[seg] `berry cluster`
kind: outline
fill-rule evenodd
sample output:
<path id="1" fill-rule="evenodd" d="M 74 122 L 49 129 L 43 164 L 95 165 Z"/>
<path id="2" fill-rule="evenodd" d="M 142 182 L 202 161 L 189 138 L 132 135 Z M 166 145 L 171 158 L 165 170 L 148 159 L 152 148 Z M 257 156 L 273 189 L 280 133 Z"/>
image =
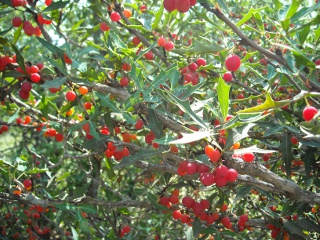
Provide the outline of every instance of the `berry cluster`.
<path id="1" fill-rule="evenodd" d="M 121 161 L 123 157 L 129 156 L 130 154 L 129 149 L 125 147 L 120 150 L 115 146 L 113 142 L 108 142 L 107 146 L 107 150 L 105 151 L 105 155 L 107 158 L 111 158 L 112 157 L 117 161 Z"/>
<path id="2" fill-rule="evenodd" d="M 200 66 L 204 66 L 207 64 L 205 59 L 201 58 L 199 58 L 194 62 L 193 62 L 181 70 L 181 75 L 182 75 L 184 80 L 184 84 L 192 83 L 192 85 L 197 85 L 199 82 L 199 74 L 197 71 Z"/>
<path id="3" fill-rule="evenodd" d="M 196 0 L 164 0 L 163 5 L 164 3 L 164 7 L 167 11 L 171 12 L 177 9 L 178 11 L 182 13 L 186 13 L 190 8 L 190 7 L 194 6 L 197 2 Z"/>

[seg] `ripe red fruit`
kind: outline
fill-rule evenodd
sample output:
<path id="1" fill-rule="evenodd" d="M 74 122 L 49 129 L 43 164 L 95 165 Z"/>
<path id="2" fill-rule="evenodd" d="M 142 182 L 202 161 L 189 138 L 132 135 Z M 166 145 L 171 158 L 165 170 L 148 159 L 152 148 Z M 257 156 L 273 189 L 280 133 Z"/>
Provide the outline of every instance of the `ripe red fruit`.
<path id="1" fill-rule="evenodd" d="M 124 234 L 125 233 L 129 233 L 131 229 L 130 226 L 127 225 L 123 227 Z"/>
<path id="2" fill-rule="evenodd" d="M 25 179 L 23 182 L 24 187 L 28 190 L 29 189 L 32 187 L 32 181 L 29 179 Z"/>
<path id="3" fill-rule="evenodd" d="M 188 66 L 188 69 L 191 71 L 196 71 L 198 69 L 198 65 L 194 62 L 192 63 Z"/>
<path id="4" fill-rule="evenodd" d="M 40 75 L 37 73 L 32 73 L 30 76 L 30 80 L 35 83 L 38 83 L 41 79 Z"/>
<path id="5" fill-rule="evenodd" d="M 142 129 L 144 125 L 144 123 L 142 119 L 138 119 L 135 125 L 135 128 L 138 130 Z"/>
<path id="6" fill-rule="evenodd" d="M 197 2 L 197 0 L 189 0 L 190 2 L 190 7 L 194 6 Z"/>
<path id="7" fill-rule="evenodd" d="M 229 218 L 228 217 L 224 217 L 221 219 L 221 223 L 226 227 L 231 223 Z"/>
<path id="8" fill-rule="evenodd" d="M 180 210 L 175 210 L 174 212 L 173 210 L 172 216 L 175 220 L 176 218 L 176 220 L 181 218 L 181 214 L 182 215 Z"/>
<path id="9" fill-rule="evenodd" d="M 122 157 L 125 157 L 130 155 L 130 151 L 125 147 L 124 147 L 121 152 L 122 153 Z"/>
<path id="10" fill-rule="evenodd" d="M 134 37 L 132 40 L 132 43 L 137 46 L 138 45 L 139 45 L 141 41 L 140 40 L 138 37 Z"/>
<path id="11" fill-rule="evenodd" d="M 164 37 L 160 37 L 157 42 L 158 46 L 164 47 L 166 43 L 166 39 Z"/>
<path id="12" fill-rule="evenodd" d="M 164 47 L 166 51 L 172 51 L 170 50 L 174 49 L 174 45 L 173 42 L 169 41 L 167 42 L 166 43 Z"/>
<path id="13" fill-rule="evenodd" d="M 228 171 L 228 173 L 227 178 L 229 182 L 233 182 L 236 181 L 237 177 L 238 177 L 238 173 L 237 170 L 230 168 Z"/>
<path id="14" fill-rule="evenodd" d="M 205 147 L 205 151 L 206 155 L 210 158 L 210 161 L 215 162 L 216 162 L 221 158 L 221 154 L 219 150 L 218 149 L 214 149 L 212 146 L 208 145 Z"/>
<path id="15" fill-rule="evenodd" d="M 120 85 L 123 87 L 127 86 L 129 83 L 129 79 L 126 77 L 122 77 L 120 80 Z"/>
<path id="16" fill-rule="evenodd" d="M 223 79 L 227 82 L 228 82 L 232 81 L 233 77 L 231 72 L 225 72 L 223 76 Z"/>
<path id="17" fill-rule="evenodd" d="M 68 55 L 64 53 L 64 55 L 63 55 L 65 63 L 71 65 L 72 63 L 72 59 L 70 59 Z"/>
<path id="18" fill-rule="evenodd" d="M 197 164 L 194 162 L 189 162 L 188 164 L 187 162 L 186 169 L 187 174 L 191 175 L 197 172 Z"/>
<path id="19" fill-rule="evenodd" d="M 20 17 L 14 17 L 12 20 L 12 25 L 15 27 L 20 27 L 23 21 L 22 20 Z"/>
<path id="20" fill-rule="evenodd" d="M 196 60 L 196 64 L 199 66 L 205 66 L 207 64 L 205 59 L 203 58 L 199 58 Z"/>
<path id="21" fill-rule="evenodd" d="M 292 136 L 290 139 L 290 141 L 293 143 L 291 144 L 297 145 L 299 141 L 298 140 L 296 136 Z"/>
<path id="22" fill-rule="evenodd" d="M 26 92 L 21 89 L 19 92 L 19 97 L 22 99 L 28 99 L 29 97 L 29 92 Z"/>
<path id="23" fill-rule="evenodd" d="M 165 0 L 163 1 L 164 7 L 165 9 L 170 12 L 174 11 L 176 8 L 176 0 Z"/>
<path id="24" fill-rule="evenodd" d="M 242 154 L 242 156 L 243 160 L 247 162 L 251 162 L 254 161 L 255 157 L 253 153 L 251 152 L 247 153 Z"/>
<path id="25" fill-rule="evenodd" d="M 103 31 L 108 31 L 110 29 L 110 25 L 109 27 L 105 22 L 101 22 L 100 25 L 100 29 Z"/>
<path id="26" fill-rule="evenodd" d="M 110 16 L 112 22 L 119 22 L 121 18 L 120 14 L 117 12 L 112 12 Z"/>
<path id="27" fill-rule="evenodd" d="M 71 101 L 70 102 L 75 100 L 76 98 L 76 93 L 73 91 L 69 91 L 66 93 L 66 97 L 67 101 Z"/>
<path id="28" fill-rule="evenodd" d="M 188 0 L 175 0 L 175 7 L 179 12 L 183 13 L 187 12 L 190 8 L 190 1 Z"/>
<path id="29" fill-rule="evenodd" d="M 205 164 L 199 164 L 198 167 L 198 171 L 201 175 L 201 173 L 209 172 L 210 170 L 209 166 L 208 166 Z"/>
<path id="30" fill-rule="evenodd" d="M 195 202 L 196 201 L 192 198 L 188 196 L 186 196 L 182 199 L 182 203 L 185 207 L 189 208 L 193 208 L 192 207 Z"/>
<path id="31" fill-rule="evenodd" d="M 204 208 L 204 209 L 208 209 L 210 206 L 210 202 L 206 199 L 201 200 L 200 202 Z"/>
<path id="32" fill-rule="evenodd" d="M 240 216 L 240 221 L 243 222 L 247 222 L 248 220 L 249 219 L 247 214 L 244 214 Z"/>
<path id="33" fill-rule="evenodd" d="M 143 13 L 147 11 L 147 6 L 146 5 L 142 5 L 140 8 L 140 11 Z"/>
<path id="34" fill-rule="evenodd" d="M 241 61 L 239 56 L 235 55 L 229 55 L 226 59 L 225 64 L 228 71 L 234 71 L 238 70 L 241 64 Z"/>
<path id="35" fill-rule="evenodd" d="M 32 84 L 29 82 L 23 82 L 21 86 L 21 90 L 25 92 L 30 92 L 32 88 Z"/>
<path id="36" fill-rule="evenodd" d="M 229 173 L 229 169 L 224 165 L 221 165 L 217 167 L 215 171 L 215 177 L 219 177 L 224 178 L 222 177 L 227 177 L 228 173 Z"/>
<path id="37" fill-rule="evenodd" d="M 153 60 L 153 55 L 152 51 L 148 51 L 148 52 L 144 54 L 146 55 L 144 55 L 147 60 Z"/>
<path id="38" fill-rule="evenodd" d="M 204 172 L 200 174 L 200 178 L 199 178 L 201 182 L 204 186 L 209 186 L 213 185 L 215 181 L 214 176 L 212 173 L 206 172 Z"/>
<path id="39" fill-rule="evenodd" d="M 189 215 L 185 214 L 182 214 L 180 219 L 182 223 L 187 223 L 191 220 L 190 219 Z"/>
<path id="40" fill-rule="evenodd" d="M 45 5 L 48 6 L 52 3 L 52 0 L 45 0 Z"/>
<path id="41" fill-rule="evenodd" d="M 131 65 L 127 63 L 125 63 L 122 65 L 122 69 L 125 71 L 131 71 Z"/>
<path id="42" fill-rule="evenodd" d="M 303 110 L 303 117 L 305 121 L 309 121 L 313 119 L 313 118 L 318 112 L 318 111 L 315 107 L 311 106 L 306 106 Z"/>
<path id="43" fill-rule="evenodd" d="M 169 204 L 170 200 L 168 197 L 161 197 L 159 201 L 159 205 L 160 204 L 165 206 Z"/>

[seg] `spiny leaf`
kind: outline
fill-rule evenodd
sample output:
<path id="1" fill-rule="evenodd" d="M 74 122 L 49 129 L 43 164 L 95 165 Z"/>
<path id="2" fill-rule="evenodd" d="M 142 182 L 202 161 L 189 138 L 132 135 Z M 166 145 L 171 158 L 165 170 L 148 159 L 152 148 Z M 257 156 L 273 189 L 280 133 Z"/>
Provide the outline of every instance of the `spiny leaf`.
<path id="1" fill-rule="evenodd" d="M 266 93 L 266 99 L 264 103 L 260 105 L 242 110 L 238 111 L 237 114 L 242 113 L 258 113 L 263 112 L 267 110 L 276 109 L 283 107 L 289 104 L 291 102 L 289 101 L 273 101 L 269 93 Z"/>

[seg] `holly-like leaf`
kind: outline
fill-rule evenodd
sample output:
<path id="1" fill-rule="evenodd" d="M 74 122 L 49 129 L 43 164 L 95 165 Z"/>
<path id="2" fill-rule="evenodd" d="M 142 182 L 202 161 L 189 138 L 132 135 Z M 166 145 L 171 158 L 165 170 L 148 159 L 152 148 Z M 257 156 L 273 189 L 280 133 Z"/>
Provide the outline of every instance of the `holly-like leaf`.
<path id="1" fill-rule="evenodd" d="M 182 138 L 175 140 L 169 142 L 169 144 L 186 144 L 191 142 L 195 142 L 204 138 L 208 137 L 212 135 L 213 134 L 209 132 L 199 131 L 198 132 L 190 133 L 180 133 L 182 134 Z"/>
<path id="2" fill-rule="evenodd" d="M 267 91 L 266 95 L 266 99 L 264 103 L 257 106 L 253 107 L 238 111 L 237 114 L 242 113 L 259 113 L 263 112 L 267 110 L 271 110 L 280 108 L 285 106 L 289 104 L 291 102 L 289 101 L 274 101 L 271 97 L 269 93 Z"/>
<path id="3" fill-rule="evenodd" d="M 211 45 L 205 45 L 196 40 L 195 40 L 193 45 L 188 48 L 176 49 L 174 49 L 171 51 L 180 54 L 192 55 L 196 54 L 207 53 L 212 53 L 221 52 L 225 50 L 226 49 L 220 46 L 215 43 L 211 43 Z"/>
<path id="4" fill-rule="evenodd" d="M 220 77 L 219 80 L 218 84 L 216 90 L 217 88 L 218 97 L 220 108 L 220 109 L 223 119 L 226 119 L 227 114 L 228 116 L 229 101 L 229 97 L 230 85 L 226 84 L 224 80 Z"/>

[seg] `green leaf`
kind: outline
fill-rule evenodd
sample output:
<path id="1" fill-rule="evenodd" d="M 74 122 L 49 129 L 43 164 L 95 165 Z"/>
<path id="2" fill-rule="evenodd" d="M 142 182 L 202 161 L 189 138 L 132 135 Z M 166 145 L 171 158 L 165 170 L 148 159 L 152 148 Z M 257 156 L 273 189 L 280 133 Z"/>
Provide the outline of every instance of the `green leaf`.
<path id="1" fill-rule="evenodd" d="M 316 10 L 318 10 L 320 7 L 320 2 L 317 2 L 317 3 L 311 6 L 305 7 L 302 8 L 291 17 L 291 22 L 293 23 L 297 21 L 301 18 Z"/>
<path id="2" fill-rule="evenodd" d="M 211 136 L 212 134 L 209 132 L 197 131 L 199 132 L 189 133 L 180 133 L 182 134 L 182 138 L 175 140 L 169 142 L 169 144 L 184 144 L 192 142 L 195 142 L 204 138 Z"/>
<path id="3" fill-rule="evenodd" d="M 151 26 L 152 28 L 152 30 L 154 30 L 159 27 L 159 24 L 161 20 L 163 13 L 164 9 L 164 5 L 162 3 L 161 6 L 157 12 L 155 13 L 155 17 Z"/>
<path id="4" fill-rule="evenodd" d="M 298 218 L 296 222 L 296 224 L 304 230 L 311 232 L 316 232 L 320 233 L 320 228 L 319 224 L 314 223 L 316 222 L 311 221 L 308 219 Z"/>
<path id="5" fill-rule="evenodd" d="M 245 138 L 249 136 L 248 133 L 251 128 L 257 124 L 251 123 L 247 124 L 247 125 L 234 128 L 232 128 L 228 129 L 227 133 L 228 133 L 227 143 L 226 144 L 225 149 L 228 150 L 237 142 L 244 138 Z"/>
<path id="6" fill-rule="evenodd" d="M 217 0 L 218 3 L 220 7 L 224 9 L 225 11 L 229 13 L 229 10 L 227 6 L 223 0 Z"/>
<path id="7" fill-rule="evenodd" d="M 96 123 L 92 121 L 88 121 L 88 123 L 90 127 L 90 133 L 95 139 L 99 140 L 100 138 L 99 134 L 96 129 L 97 128 Z"/>
<path id="8" fill-rule="evenodd" d="M 94 95 L 96 95 L 101 101 L 101 106 L 103 106 L 107 107 L 114 112 L 118 113 L 122 112 L 121 111 L 116 105 L 110 98 L 110 94 L 104 94 L 99 92 L 93 91 Z"/>
<path id="9" fill-rule="evenodd" d="M 26 171 L 27 174 L 33 174 L 40 173 L 48 171 L 48 169 L 39 169 L 35 167 L 36 168 L 34 168 L 31 170 Z"/>
<path id="10" fill-rule="evenodd" d="M 43 12 L 47 12 L 62 8 L 63 8 L 68 4 L 69 4 L 70 1 L 63 1 L 59 0 L 61 1 L 53 1 L 48 7 L 43 10 Z"/>
<path id="11" fill-rule="evenodd" d="M 20 25 L 22 26 L 18 27 L 14 33 L 14 36 L 12 44 L 16 44 L 19 39 L 19 38 L 21 35 L 23 25 Z"/>
<path id="12" fill-rule="evenodd" d="M 288 177 L 290 176 L 291 172 L 291 163 L 294 158 L 292 154 L 292 144 L 290 140 L 290 135 L 286 132 L 284 132 L 284 135 L 282 139 L 280 144 L 279 149 L 281 152 L 281 157 L 285 164 L 286 173 Z"/>
<path id="13" fill-rule="evenodd" d="M 159 120 L 153 109 L 149 108 L 148 111 L 149 123 L 147 127 L 154 133 L 155 133 L 156 138 L 162 138 L 164 134 L 163 133 L 163 125 Z"/>
<path id="14" fill-rule="evenodd" d="M 228 114 L 229 104 L 229 97 L 230 85 L 226 84 L 224 80 L 220 77 L 219 80 L 218 84 L 216 90 L 217 88 L 218 97 L 220 108 L 220 109 L 223 119 L 227 119 L 226 118 Z"/>
<path id="15" fill-rule="evenodd" d="M 249 12 L 247 12 L 245 16 L 240 20 L 236 23 L 236 26 L 239 27 L 245 23 L 252 18 L 252 14 L 256 11 L 254 9 L 250 8 Z"/>
<path id="16" fill-rule="evenodd" d="M 195 54 L 205 54 L 212 53 L 221 52 L 225 50 L 226 49 L 222 47 L 215 43 L 211 43 L 211 45 L 205 45 L 196 40 L 194 40 L 194 42 L 191 46 L 187 48 L 177 49 L 173 49 L 172 52 L 174 52 L 178 54 L 194 55 Z"/>
<path id="17" fill-rule="evenodd" d="M 204 228 L 201 222 L 197 217 L 192 223 L 193 235 L 194 238 L 197 239 L 200 233 L 205 227 Z"/>
<path id="18" fill-rule="evenodd" d="M 266 99 L 264 103 L 257 106 L 253 107 L 238 111 L 237 114 L 242 113 L 259 113 L 263 112 L 267 110 L 276 109 L 283 107 L 289 104 L 290 102 L 289 100 L 283 101 L 273 101 L 273 100 L 270 95 L 271 94 L 267 92 L 266 95 Z"/>
<path id="19" fill-rule="evenodd" d="M 300 6 L 300 5 L 302 2 L 302 0 L 292 0 L 292 1 L 288 10 L 286 14 L 285 19 L 291 18 L 297 11 Z"/>
<path id="20" fill-rule="evenodd" d="M 61 181 L 67 178 L 67 176 L 68 178 L 71 173 L 72 172 L 70 172 L 66 172 L 55 180 L 60 181 Z"/>
<path id="21" fill-rule="evenodd" d="M 25 74 L 26 71 L 24 59 L 17 47 L 15 45 L 11 44 L 11 46 L 14 50 L 16 55 L 16 61 L 19 65 Z"/>
<path id="22" fill-rule="evenodd" d="M 243 198 L 248 194 L 250 194 L 251 188 L 251 186 L 242 186 L 238 188 L 238 191 L 234 199 L 234 202 L 237 202 L 239 200 L 245 199 Z"/>
<path id="23" fill-rule="evenodd" d="M 66 82 L 67 78 L 65 77 L 60 77 L 56 78 L 50 81 L 47 80 L 45 83 L 40 85 L 41 87 L 46 88 L 60 88 L 60 86 L 64 84 Z"/>
<path id="24" fill-rule="evenodd" d="M 88 221 L 87 219 L 83 217 L 80 210 L 81 210 L 80 208 L 76 208 L 76 216 L 77 220 L 79 223 L 81 230 L 86 231 L 84 232 L 89 232 L 90 230 L 89 226 Z"/>
<path id="25" fill-rule="evenodd" d="M 20 108 L 18 108 L 14 114 L 10 116 L 7 122 L 10 123 L 14 121 L 18 118 L 20 110 Z"/>
<path id="26" fill-rule="evenodd" d="M 161 155 L 161 151 L 150 150 L 144 149 L 140 149 L 138 152 L 133 155 L 126 157 L 124 157 L 120 163 L 118 165 L 114 166 L 114 169 L 117 169 L 129 166 L 140 160 L 148 159 L 155 156 L 160 155 Z"/>
<path id="27" fill-rule="evenodd" d="M 295 235 L 301 237 L 303 237 L 303 239 L 306 239 L 307 235 L 304 232 L 300 225 L 299 226 L 296 222 L 284 219 L 283 220 L 283 225 L 286 230 L 287 230 L 290 235 Z"/>
<path id="28" fill-rule="evenodd" d="M 207 129 L 205 122 L 197 115 L 193 112 L 190 106 L 189 101 L 190 100 L 181 100 L 173 95 L 172 93 L 166 90 L 164 90 L 169 96 L 177 105 L 181 110 L 189 115 L 197 124 L 203 128 Z"/>
<path id="29" fill-rule="evenodd" d="M 62 59 L 55 59 L 57 60 L 44 56 L 42 56 L 44 60 L 48 61 L 51 65 L 57 68 L 62 74 L 67 75 L 68 75 L 68 73 L 66 69 L 61 60 Z"/>
<path id="30" fill-rule="evenodd" d="M 44 47 L 61 58 L 63 57 L 64 51 L 56 46 L 48 42 L 42 38 L 38 37 L 36 37 L 36 38 L 43 47 Z"/>

